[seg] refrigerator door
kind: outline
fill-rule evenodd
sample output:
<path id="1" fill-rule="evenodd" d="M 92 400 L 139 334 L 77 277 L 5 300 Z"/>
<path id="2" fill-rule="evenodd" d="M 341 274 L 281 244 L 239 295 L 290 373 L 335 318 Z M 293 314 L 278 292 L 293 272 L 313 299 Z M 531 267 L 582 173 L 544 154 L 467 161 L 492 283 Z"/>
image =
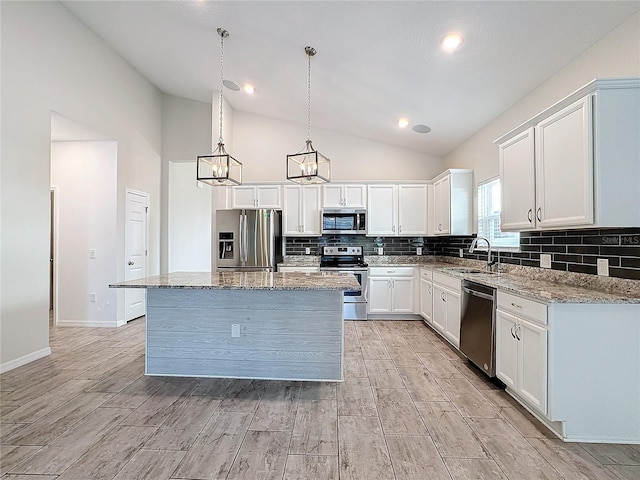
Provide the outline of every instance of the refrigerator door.
<path id="1" fill-rule="evenodd" d="M 270 210 L 246 210 L 246 221 L 247 225 L 246 234 L 245 268 L 272 269 L 275 267 L 274 260 L 274 244 L 275 240 L 274 229 L 274 211 Z"/>
<path id="2" fill-rule="evenodd" d="M 241 232 L 242 234 L 241 224 L 243 220 L 242 211 L 238 210 L 218 210 L 216 213 L 216 241 L 218 242 L 217 255 L 217 266 L 220 268 L 239 268 L 242 264 L 242 241 Z"/>

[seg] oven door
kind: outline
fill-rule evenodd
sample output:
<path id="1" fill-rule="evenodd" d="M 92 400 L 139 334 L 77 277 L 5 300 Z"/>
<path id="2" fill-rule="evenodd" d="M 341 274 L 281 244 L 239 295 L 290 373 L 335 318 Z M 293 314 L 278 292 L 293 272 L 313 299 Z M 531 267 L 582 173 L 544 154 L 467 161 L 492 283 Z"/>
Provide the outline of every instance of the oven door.
<path id="1" fill-rule="evenodd" d="M 331 267 L 321 267 L 321 271 L 347 273 L 352 273 L 360 284 L 361 288 L 361 292 L 345 292 L 344 297 L 343 318 L 346 320 L 367 320 L 367 304 L 368 292 L 367 269 L 350 269 Z"/>
<path id="2" fill-rule="evenodd" d="M 346 273 L 352 273 L 361 286 L 361 292 L 345 292 L 344 297 L 344 303 L 361 303 L 367 301 L 367 292 L 366 292 L 368 284 L 367 279 L 367 269 L 363 270 L 341 270 L 341 272 Z"/>

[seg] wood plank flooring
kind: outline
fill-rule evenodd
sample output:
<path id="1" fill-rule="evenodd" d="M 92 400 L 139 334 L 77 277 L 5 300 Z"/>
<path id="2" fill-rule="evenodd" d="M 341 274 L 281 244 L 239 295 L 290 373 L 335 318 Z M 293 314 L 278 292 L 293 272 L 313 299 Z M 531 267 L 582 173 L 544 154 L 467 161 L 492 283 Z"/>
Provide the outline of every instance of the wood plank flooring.
<path id="1" fill-rule="evenodd" d="M 52 355 L 0 375 L 0 478 L 43 480 L 66 479 L 99 480 L 273 479 L 282 480 L 419 480 L 640 479 L 640 445 L 566 444 L 556 439 L 549 431 L 449 347 L 447 343 L 419 321 L 346 322 L 345 327 L 345 381 L 341 383 L 316 383 L 144 376 L 144 318 L 117 329 L 50 327 Z"/>

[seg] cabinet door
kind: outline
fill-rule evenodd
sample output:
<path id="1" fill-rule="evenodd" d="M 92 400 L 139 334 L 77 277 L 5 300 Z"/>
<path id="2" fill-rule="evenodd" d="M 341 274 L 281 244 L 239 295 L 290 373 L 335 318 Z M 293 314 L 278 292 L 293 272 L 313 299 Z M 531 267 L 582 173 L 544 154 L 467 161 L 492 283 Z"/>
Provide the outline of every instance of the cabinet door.
<path id="1" fill-rule="evenodd" d="M 435 216 L 434 233 L 437 235 L 444 235 L 450 233 L 451 212 L 451 200 L 450 193 L 451 191 L 450 176 L 448 175 L 434 183 L 434 218 Z"/>
<path id="2" fill-rule="evenodd" d="M 535 172 L 534 129 L 530 128 L 499 146 L 500 179 L 502 192 L 501 227 L 502 231 L 515 231 L 530 230 L 535 228 Z"/>
<path id="3" fill-rule="evenodd" d="M 368 204 L 367 211 L 368 215 L 367 224 L 367 235 L 378 235 L 397 236 L 396 221 L 397 201 L 396 186 L 392 185 L 370 185 L 368 188 Z"/>
<path id="4" fill-rule="evenodd" d="M 354 208 L 366 208 L 367 204 L 367 190 L 366 185 L 343 185 L 343 198 L 345 207 Z"/>
<path id="5" fill-rule="evenodd" d="M 393 313 L 413 313 L 414 295 L 414 279 L 411 277 L 392 277 L 393 303 Z"/>
<path id="6" fill-rule="evenodd" d="M 545 414 L 547 409 L 547 329 L 520 319 L 515 332 L 518 343 L 518 385 L 517 389 L 530 405 Z"/>
<path id="7" fill-rule="evenodd" d="M 309 236 L 321 236 L 320 203 L 321 191 L 319 186 L 303 186 L 302 191 L 301 221 L 303 234 Z"/>
<path id="8" fill-rule="evenodd" d="M 593 225 L 593 151 L 592 128 L 592 96 L 588 96 L 536 125 L 536 192 L 537 206 L 536 213 L 539 228 L 548 228 L 575 225 Z"/>
<path id="9" fill-rule="evenodd" d="M 232 188 L 232 199 L 231 204 L 233 209 L 243 208 L 248 209 L 253 209 L 257 208 L 256 200 L 255 195 L 255 186 L 236 186 Z"/>
<path id="10" fill-rule="evenodd" d="M 368 309 L 369 313 L 387 313 L 392 311 L 392 298 L 391 277 L 369 277 L 369 292 Z"/>
<path id="11" fill-rule="evenodd" d="M 343 207 L 343 185 L 323 185 L 323 207 L 328 208 L 336 208 Z"/>
<path id="12" fill-rule="evenodd" d="M 445 290 L 446 296 L 446 312 L 445 337 L 457 348 L 459 348 L 460 338 L 461 309 L 460 304 L 461 297 L 459 293 L 449 290 Z"/>
<path id="13" fill-rule="evenodd" d="M 398 188 L 398 234 L 402 236 L 413 235 L 422 236 L 428 234 L 427 221 L 427 203 L 428 191 L 426 185 L 400 185 Z"/>
<path id="14" fill-rule="evenodd" d="M 517 390 L 518 360 L 517 342 L 514 331 L 517 325 L 517 318 L 509 313 L 497 310 L 496 315 L 496 376 L 501 380 L 509 387 Z"/>
<path id="15" fill-rule="evenodd" d="M 258 208 L 278 209 L 282 208 L 281 195 L 281 185 L 267 185 L 263 186 L 256 186 L 256 204 Z"/>
<path id="16" fill-rule="evenodd" d="M 292 186 L 283 186 L 284 195 L 283 210 L 283 236 L 302 236 L 301 208 L 302 198 L 302 187 L 290 185 Z"/>
<path id="17" fill-rule="evenodd" d="M 433 298 L 433 287 L 432 282 L 424 279 L 420 279 L 421 288 L 420 289 L 420 314 L 428 323 L 432 324 Z"/>
<path id="18" fill-rule="evenodd" d="M 433 300 L 432 323 L 435 328 L 439 331 L 443 333 L 445 329 L 447 312 L 446 309 L 446 295 L 445 290 L 441 287 L 433 283 Z"/>

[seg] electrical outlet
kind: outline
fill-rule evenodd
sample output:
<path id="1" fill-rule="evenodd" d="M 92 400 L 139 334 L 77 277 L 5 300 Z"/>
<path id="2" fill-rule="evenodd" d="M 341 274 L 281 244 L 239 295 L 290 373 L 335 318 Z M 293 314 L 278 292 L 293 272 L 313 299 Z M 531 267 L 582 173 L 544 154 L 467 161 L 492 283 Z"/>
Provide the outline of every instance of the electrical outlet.
<path id="1" fill-rule="evenodd" d="M 239 338 L 240 336 L 240 325 L 238 324 L 232 324 L 231 329 L 231 334 L 232 338 Z"/>
<path id="2" fill-rule="evenodd" d="M 95 293 L 90 293 L 90 302 L 92 303 L 96 303 L 97 301 L 97 294 Z"/>
<path id="3" fill-rule="evenodd" d="M 422 255 L 422 247 L 417 247 L 416 249 L 416 253 L 418 256 Z"/>
<path id="4" fill-rule="evenodd" d="M 310 247 L 306 247 L 305 249 L 305 253 L 306 255 L 310 255 L 311 253 L 311 249 Z"/>
<path id="5" fill-rule="evenodd" d="M 92 259 L 96 259 L 96 249 L 89 249 L 89 258 Z"/>
<path id="6" fill-rule="evenodd" d="M 377 250 L 378 255 L 383 255 L 383 247 L 378 247 Z"/>
<path id="7" fill-rule="evenodd" d="M 465 249 L 461 248 L 459 250 L 459 257 L 462 258 L 464 257 L 464 250 Z"/>
<path id="8" fill-rule="evenodd" d="M 551 255 L 549 254 L 541 254 L 540 257 L 540 267 L 550 269 L 551 267 Z"/>
<path id="9" fill-rule="evenodd" d="M 598 260 L 597 258 L 597 274 L 601 276 L 609 276 L 609 264 L 608 259 L 604 258 L 604 259 L 599 258 Z"/>

